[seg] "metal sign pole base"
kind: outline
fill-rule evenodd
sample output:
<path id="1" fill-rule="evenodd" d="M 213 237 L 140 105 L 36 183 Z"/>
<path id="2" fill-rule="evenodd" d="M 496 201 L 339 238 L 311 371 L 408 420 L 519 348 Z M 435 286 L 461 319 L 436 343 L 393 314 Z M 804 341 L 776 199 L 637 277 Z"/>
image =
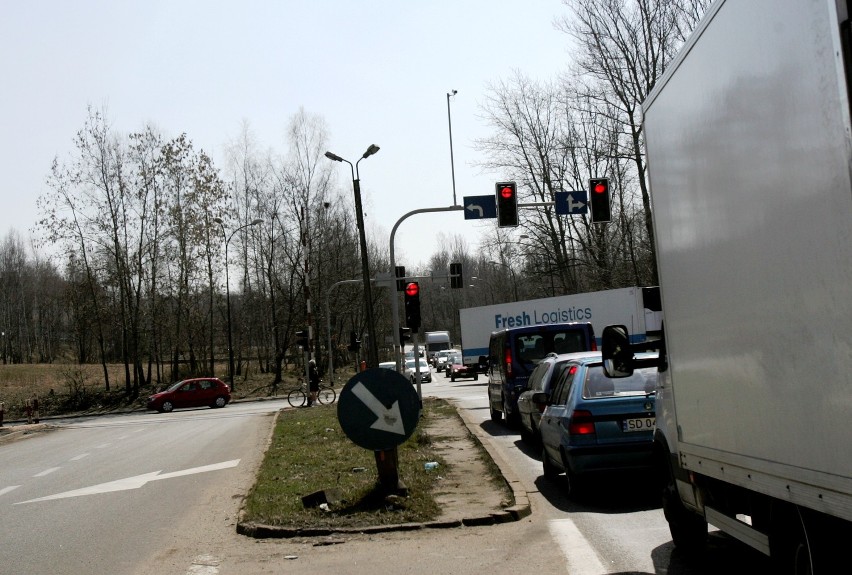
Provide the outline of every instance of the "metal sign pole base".
<path id="1" fill-rule="evenodd" d="M 408 494 L 408 488 L 399 476 L 398 469 L 398 451 L 396 446 L 391 449 L 374 451 L 380 488 L 387 494 L 391 494 L 405 496 Z"/>

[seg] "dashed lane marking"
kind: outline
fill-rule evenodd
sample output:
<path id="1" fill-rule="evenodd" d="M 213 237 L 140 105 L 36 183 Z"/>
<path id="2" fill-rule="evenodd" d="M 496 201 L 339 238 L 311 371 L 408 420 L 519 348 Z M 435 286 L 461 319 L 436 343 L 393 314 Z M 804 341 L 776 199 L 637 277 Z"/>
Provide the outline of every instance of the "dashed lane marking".
<path id="1" fill-rule="evenodd" d="M 21 486 L 18 485 L 13 485 L 0 489 L 0 496 L 1 496 L 14 490 Z"/>
<path id="2" fill-rule="evenodd" d="M 583 535 L 571 519 L 550 520 L 548 526 L 553 538 L 559 545 L 567 561 L 567 571 L 574 575 L 599 575 L 610 571 L 603 565 L 589 542 Z"/>

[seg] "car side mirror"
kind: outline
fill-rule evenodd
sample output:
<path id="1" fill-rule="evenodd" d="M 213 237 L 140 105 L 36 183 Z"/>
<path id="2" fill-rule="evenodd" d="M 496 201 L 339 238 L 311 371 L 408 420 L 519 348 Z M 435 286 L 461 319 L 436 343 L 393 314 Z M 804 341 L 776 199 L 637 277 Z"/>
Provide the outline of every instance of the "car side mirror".
<path id="1" fill-rule="evenodd" d="M 549 394 L 545 392 L 536 392 L 532 394 L 531 399 L 532 402 L 538 404 L 550 404 L 550 399 Z"/>

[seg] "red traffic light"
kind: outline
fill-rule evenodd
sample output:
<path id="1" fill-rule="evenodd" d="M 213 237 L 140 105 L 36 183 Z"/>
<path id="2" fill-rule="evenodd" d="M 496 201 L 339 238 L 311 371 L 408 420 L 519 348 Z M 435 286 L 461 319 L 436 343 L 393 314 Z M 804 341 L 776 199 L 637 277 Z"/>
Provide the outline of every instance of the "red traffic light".
<path id="1" fill-rule="evenodd" d="M 514 195 L 514 191 L 513 187 L 505 186 L 501 188 L 500 193 L 501 196 L 506 199 L 510 199 Z"/>
<path id="2" fill-rule="evenodd" d="M 414 297 L 419 295 L 419 284 L 416 282 L 411 282 L 405 285 L 405 294 L 410 297 Z"/>
<path id="3" fill-rule="evenodd" d="M 605 183 L 601 181 L 597 181 L 594 186 L 593 189 L 594 193 L 598 194 L 602 194 L 607 192 L 607 187 Z"/>

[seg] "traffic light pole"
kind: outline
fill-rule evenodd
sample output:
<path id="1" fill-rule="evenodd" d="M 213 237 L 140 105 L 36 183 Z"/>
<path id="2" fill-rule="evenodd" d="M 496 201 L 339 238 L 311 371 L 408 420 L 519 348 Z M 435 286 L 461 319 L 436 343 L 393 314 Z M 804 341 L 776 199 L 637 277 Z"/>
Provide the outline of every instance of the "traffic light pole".
<path id="1" fill-rule="evenodd" d="M 411 216 L 421 213 L 428 213 L 454 211 L 463 211 L 465 208 L 461 205 L 454 205 L 442 208 L 425 208 L 414 210 L 405 214 L 398 219 L 391 231 L 389 244 L 390 260 L 390 266 L 392 270 L 396 268 L 395 257 L 395 251 L 394 247 L 396 231 L 402 222 Z M 393 333 L 394 341 L 394 349 L 400 349 L 399 330 L 399 298 L 397 293 L 391 299 Z M 396 357 L 397 370 L 400 368 L 401 362 L 401 354 Z"/>

